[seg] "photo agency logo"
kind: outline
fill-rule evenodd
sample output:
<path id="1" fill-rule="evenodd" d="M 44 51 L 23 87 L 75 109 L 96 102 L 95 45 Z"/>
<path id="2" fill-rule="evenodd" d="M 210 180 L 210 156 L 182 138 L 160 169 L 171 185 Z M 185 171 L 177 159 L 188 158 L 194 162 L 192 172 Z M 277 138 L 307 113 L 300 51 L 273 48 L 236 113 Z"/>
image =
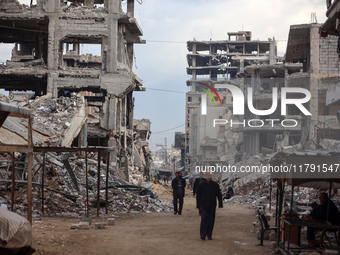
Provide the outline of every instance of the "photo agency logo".
<path id="1" fill-rule="evenodd" d="M 232 95 L 232 115 L 243 116 L 245 115 L 245 105 L 247 106 L 250 113 L 256 116 L 260 116 L 258 119 L 244 119 L 241 121 L 236 121 L 232 119 L 213 119 L 213 127 L 220 125 L 229 125 L 233 128 L 233 125 L 240 125 L 244 127 L 259 128 L 263 127 L 265 124 L 269 124 L 273 127 L 278 124 L 286 128 L 295 127 L 299 124 L 296 119 L 291 119 L 261 118 L 261 116 L 267 116 L 271 115 L 277 110 L 279 101 L 280 103 L 281 116 L 287 116 L 287 105 L 294 105 L 300 112 L 306 116 L 310 116 L 312 115 L 303 104 L 309 102 L 311 98 L 311 93 L 307 89 L 292 87 L 284 87 L 280 88 L 280 93 L 278 91 L 279 87 L 272 87 L 272 103 L 270 109 L 256 109 L 254 106 L 253 87 L 247 87 L 247 95 L 246 99 L 242 90 L 237 86 L 229 84 L 215 84 L 215 88 L 203 83 L 200 83 L 213 92 L 217 97 L 222 107 L 223 105 L 220 96 L 215 89 L 225 89 L 230 91 Z M 201 99 L 201 115 L 207 115 L 207 94 L 212 98 L 217 107 L 217 103 L 212 93 L 205 88 L 199 88 L 207 93 L 202 94 Z M 288 98 L 287 94 L 294 94 L 296 98 Z M 298 99 L 295 95 L 299 95 Z M 278 96 L 280 94 L 280 101 Z"/>

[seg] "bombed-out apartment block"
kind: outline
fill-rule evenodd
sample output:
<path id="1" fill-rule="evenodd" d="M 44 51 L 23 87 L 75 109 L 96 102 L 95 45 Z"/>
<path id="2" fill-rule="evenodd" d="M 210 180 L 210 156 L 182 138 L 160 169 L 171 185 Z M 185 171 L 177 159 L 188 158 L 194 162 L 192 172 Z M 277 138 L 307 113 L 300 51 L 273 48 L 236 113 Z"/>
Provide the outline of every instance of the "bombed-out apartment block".
<path id="1" fill-rule="evenodd" d="M 321 37 L 319 33 L 321 24 L 304 24 L 300 25 L 292 25 L 290 29 L 285 59 L 285 63 L 279 63 L 272 65 L 252 65 L 247 67 L 237 75 L 243 78 L 243 88 L 253 87 L 253 104 L 255 109 L 264 110 L 270 109 L 273 104 L 273 88 L 277 88 L 278 102 L 276 110 L 270 114 L 260 116 L 247 111 L 244 118 L 248 121 L 254 119 L 260 120 L 257 125 L 265 124 L 259 128 L 247 127 L 239 127 L 238 131 L 243 132 L 243 155 L 253 155 L 261 152 L 276 151 L 285 146 L 290 146 L 301 143 L 303 149 L 317 148 L 320 141 L 325 138 L 340 140 L 339 124 L 340 98 L 340 65 L 336 51 L 339 39 L 335 36 Z M 311 98 L 302 106 L 312 115 L 306 115 L 294 104 L 286 104 L 286 114 L 282 114 L 281 104 L 282 88 L 303 88 L 310 92 Z M 303 93 L 288 93 L 284 98 L 293 99 L 302 99 L 307 96 Z"/>
<path id="2" fill-rule="evenodd" d="M 149 119 L 143 119 L 139 120 L 133 119 L 134 139 L 134 167 L 135 173 L 134 175 L 136 180 L 140 180 L 144 176 L 139 176 L 141 172 L 147 176 L 150 174 L 150 170 L 152 161 L 152 153 L 150 149 L 148 141 L 151 135 L 151 123 Z"/>
<path id="3" fill-rule="evenodd" d="M 214 119 L 229 119 L 233 118 L 232 113 L 233 100 L 232 95 L 228 89 L 218 88 L 217 84 L 228 84 L 236 86 L 243 90 L 243 85 L 242 80 L 237 79 L 237 73 L 241 72 L 249 66 L 255 64 L 263 64 L 274 65 L 277 61 L 277 48 L 275 39 L 269 39 L 265 41 L 252 40 L 252 33 L 249 31 L 241 31 L 233 33 L 228 33 L 228 40 L 214 41 L 199 41 L 193 40 L 187 42 L 187 47 L 189 52 L 187 56 L 188 63 L 187 74 L 191 75 L 191 79 L 187 81 L 187 85 L 191 87 L 186 96 L 186 118 L 185 141 L 185 154 L 187 166 L 199 165 L 204 166 L 229 163 L 234 161 L 234 156 L 241 147 L 242 137 L 239 133 L 232 132 L 232 128 L 227 125 L 213 126 Z M 202 105 L 206 106 L 206 114 L 202 113 Z M 215 89 L 216 93 L 211 90 Z"/>
<path id="4" fill-rule="evenodd" d="M 175 143 L 173 147 L 176 149 L 179 149 L 181 152 L 180 166 L 182 169 L 185 165 L 185 133 L 179 132 L 175 132 Z"/>
<path id="5" fill-rule="evenodd" d="M 82 92 L 86 100 L 86 107 L 93 107 L 99 115 L 99 123 L 92 123 L 90 128 L 85 127 L 81 130 L 87 135 L 89 145 L 98 145 L 118 148 L 115 153 L 111 153 L 111 162 L 117 166 L 123 178 L 129 179 L 129 167 L 133 166 L 133 114 L 134 104 L 133 91 L 143 91 L 141 80 L 132 71 L 135 43 L 145 43 L 141 39 L 142 31 L 134 17 L 135 0 L 69 0 L 34 0 L 29 7 L 16 0 L 0 0 L 0 48 L 8 44 L 13 44 L 12 55 L 0 68 L 0 88 L 7 90 L 34 91 L 36 96 L 50 95 L 54 98 L 74 92 Z M 81 146 L 86 145 L 86 138 L 83 144 L 77 144 Z"/>

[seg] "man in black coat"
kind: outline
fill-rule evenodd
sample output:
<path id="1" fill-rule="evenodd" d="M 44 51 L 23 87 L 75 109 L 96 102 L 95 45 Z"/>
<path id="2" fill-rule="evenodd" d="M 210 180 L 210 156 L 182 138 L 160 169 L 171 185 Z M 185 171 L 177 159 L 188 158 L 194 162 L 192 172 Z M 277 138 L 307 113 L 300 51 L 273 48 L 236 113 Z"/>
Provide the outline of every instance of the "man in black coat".
<path id="1" fill-rule="evenodd" d="M 219 186 L 216 182 L 212 181 L 212 177 L 211 173 L 207 172 L 206 175 L 206 181 L 201 184 L 198 189 L 197 196 L 197 208 L 199 209 L 201 217 L 200 232 L 201 239 L 204 240 L 208 237 L 208 240 L 212 240 L 212 232 L 214 227 L 216 208 L 217 203 L 216 200 L 217 197 L 219 204 L 219 208 L 223 208 L 222 196 L 221 191 Z"/>
<path id="2" fill-rule="evenodd" d="M 203 177 L 203 173 L 201 171 L 200 176 L 200 177 L 195 179 L 195 181 L 193 187 L 193 195 L 195 196 L 197 194 L 199 186 L 201 186 L 199 185 L 205 181 L 207 180 Z"/>
<path id="3" fill-rule="evenodd" d="M 204 182 L 207 180 L 203 177 L 203 172 L 201 172 L 200 175 L 200 177 L 195 179 L 195 181 L 193 187 L 193 196 L 197 195 L 197 194 L 199 186 Z M 197 198 L 197 196 L 196 197 L 196 204 L 198 203 Z M 200 211 L 199 214 L 200 216 Z"/>
<path id="4" fill-rule="evenodd" d="M 304 219 L 311 220 L 317 220 L 326 221 L 326 220 L 332 224 L 333 225 L 340 225 L 340 213 L 335 204 L 329 198 L 327 193 L 323 192 L 322 191 L 319 195 L 319 197 L 320 205 L 316 206 L 311 212 L 310 215 L 304 217 Z M 315 245 L 315 229 L 311 227 L 307 227 L 307 240 L 309 241 L 309 245 L 312 247 L 316 246 Z M 328 216 L 327 214 L 328 211 Z"/>
<path id="5" fill-rule="evenodd" d="M 186 182 L 183 178 L 182 180 L 182 173 L 180 170 L 178 173 L 178 177 L 173 179 L 172 183 L 173 195 L 174 210 L 174 214 L 176 214 L 181 215 L 183 206 L 183 200 L 185 193 Z M 179 203 L 179 209 L 178 206 L 178 201 Z"/>

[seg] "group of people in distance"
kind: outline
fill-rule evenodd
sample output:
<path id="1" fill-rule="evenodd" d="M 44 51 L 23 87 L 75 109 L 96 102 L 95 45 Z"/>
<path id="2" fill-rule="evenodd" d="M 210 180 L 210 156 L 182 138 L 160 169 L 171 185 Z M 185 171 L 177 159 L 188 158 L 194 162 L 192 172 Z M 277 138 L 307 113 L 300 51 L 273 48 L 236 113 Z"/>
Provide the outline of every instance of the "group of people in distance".
<path id="1" fill-rule="evenodd" d="M 217 201 L 219 208 L 223 208 L 223 203 L 221 191 L 218 183 L 212 180 L 212 174 L 206 171 L 204 179 L 203 173 L 200 173 L 200 177 L 196 178 L 193 187 L 193 195 L 196 196 L 196 206 L 199 211 L 199 215 L 201 216 L 200 231 L 200 238 L 203 240 L 212 240 L 212 234 L 214 226 Z M 319 196 L 320 205 L 315 204 L 310 214 L 304 216 L 304 220 L 316 220 L 327 221 L 334 225 L 340 225 L 340 212 L 336 206 L 329 198 L 327 193 L 321 192 Z M 182 172 L 180 171 L 175 173 L 176 177 L 172 181 L 173 196 L 174 210 L 174 214 L 182 215 L 183 203 L 186 187 L 186 181 L 182 177 Z M 316 229 L 309 227 L 307 229 L 307 238 L 311 247 L 315 247 L 315 233 Z M 229 198 L 234 195 L 232 188 L 229 188 L 226 197 Z"/>
<path id="2" fill-rule="evenodd" d="M 200 233 L 200 238 L 203 240 L 212 240 L 212 232 L 214 227 L 215 217 L 217 202 L 218 201 L 219 208 L 223 208 L 222 195 L 220 188 L 218 184 L 212 180 L 212 174 L 207 171 L 205 178 L 203 178 L 203 173 L 200 173 L 200 177 L 195 180 L 193 188 L 193 193 L 195 197 L 196 194 L 196 206 L 199 211 L 199 215 L 201 216 Z M 174 210 L 174 214 L 182 215 L 183 200 L 185 193 L 186 181 L 182 177 L 182 172 L 176 172 L 176 176 L 172 182 L 173 196 Z"/>

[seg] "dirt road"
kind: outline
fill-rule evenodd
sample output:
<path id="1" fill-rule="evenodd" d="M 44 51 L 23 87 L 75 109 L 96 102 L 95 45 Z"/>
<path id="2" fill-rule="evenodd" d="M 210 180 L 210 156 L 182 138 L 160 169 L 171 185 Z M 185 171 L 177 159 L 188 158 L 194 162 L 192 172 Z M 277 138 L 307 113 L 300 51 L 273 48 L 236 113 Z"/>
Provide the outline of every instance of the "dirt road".
<path id="1" fill-rule="evenodd" d="M 104 254 L 126 255 L 135 254 L 141 255 L 158 254 L 164 255 L 171 254 L 181 255 L 214 254 L 240 255 L 245 254 L 271 254 L 270 242 L 265 241 L 265 247 L 255 246 L 259 242 L 252 231 L 253 227 L 252 223 L 255 219 L 254 211 L 242 206 L 225 205 L 223 209 L 217 209 L 215 226 L 212 241 L 202 241 L 199 237 L 199 228 L 200 218 L 195 207 L 195 199 L 191 197 L 186 197 L 183 211 L 181 216 L 170 213 L 131 214 L 118 217 L 115 226 L 107 226 L 105 230 L 94 229 L 92 224 L 90 230 L 70 230 L 71 225 L 80 221 L 76 219 L 46 218 L 39 220 L 34 220 L 33 231 L 37 250 L 36 254 L 79 254 L 83 255 Z M 106 222 L 105 218 L 94 219 L 95 222 Z"/>

